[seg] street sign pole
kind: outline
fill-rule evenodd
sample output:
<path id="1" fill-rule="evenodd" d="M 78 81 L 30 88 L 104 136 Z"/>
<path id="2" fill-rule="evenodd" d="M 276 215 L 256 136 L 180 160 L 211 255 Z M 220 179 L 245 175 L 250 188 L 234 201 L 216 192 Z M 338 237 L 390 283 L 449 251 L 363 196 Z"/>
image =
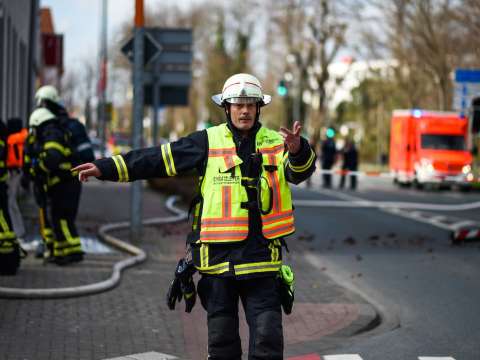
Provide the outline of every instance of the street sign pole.
<path id="1" fill-rule="evenodd" d="M 159 88 L 158 79 L 155 77 L 153 84 L 153 117 L 152 138 L 152 145 L 155 146 L 157 145 L 158 133 L 158 118 L 159 96 Z"/>
<path id="2" fill-rule="evenodd" d="M 133 109 L 132 144 L 133 149 L 137 149 L 141 147 L 141 143 L 143 126 L 143 116 L 144 96 L 143 77 L 144 65 L 143 61 L 144 55 L 144 4 L 143 0 L 136 0 L 135 5 L 134 49 L 133 80 Z M 131 218 L 130 239 L 132 243 L 140 241 L 142 234 L 142 181 L 133 181 L 131 187 Z"/>

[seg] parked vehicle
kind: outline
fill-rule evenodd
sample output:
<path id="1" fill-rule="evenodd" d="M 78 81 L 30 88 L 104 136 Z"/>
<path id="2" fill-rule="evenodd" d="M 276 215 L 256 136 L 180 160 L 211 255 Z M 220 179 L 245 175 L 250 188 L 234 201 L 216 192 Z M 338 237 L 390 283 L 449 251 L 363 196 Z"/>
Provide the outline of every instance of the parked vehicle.
<path id="1" fill-rule="evenodd" d="M 396 183 L 409 185 L 413 183 L 419 187 L 428 184 L 448 185 L 455 184 L 467 189 L 474 178 L 472 171 L 472 154 L 467 150 L 468 119 L 454 112 L 429 111 L 416 109 L 410 110 L 394 110 L 391 121 L 390 150 L 390 169 Z"/>

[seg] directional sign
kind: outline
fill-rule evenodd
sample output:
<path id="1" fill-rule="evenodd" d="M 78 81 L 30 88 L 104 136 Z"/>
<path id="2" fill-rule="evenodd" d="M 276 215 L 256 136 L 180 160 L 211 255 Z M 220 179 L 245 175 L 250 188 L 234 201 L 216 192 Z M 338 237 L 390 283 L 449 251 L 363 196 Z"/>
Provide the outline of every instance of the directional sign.
<path id="1" fill-rule="evenodd" d="M 466 114 L 471 106 L 471 103 L 474 98 L 480 96 L 480 70 L 476 69 L 456 69 L 455 74 L 454 102 L 454 108 L 463 114 Z"/>
<path id="2" fill-rule="evenodd" d="M 162 52 L 162 46 L 155 41 L 147 32 L 144 38 L 144 66 L 148 65 L 152 60 Z M 132 38 L 126 42 L 126 43 L 121 49 L 122 52 L 130 61 L 133 65 L 134 53 L 133 55 L 134 43 L 134 39 Z"/>
<path id="3" fill-rule="evenodd" d="M 159 89 L 159 97 L 157 100 L 159 105 L 184 106 L 188 106 L 188 98 L 189 86 L 160 86 Z M 145 103 L 147 105 L 154 105 L 153 96 L 153 90 L 152 85 L 146 85 L 144 89 Z"/>
<path id="4" fill-rule="evenodd" d="M 184 67 L 178 68 L 174 71 L 190 71 L 190 65 L 192 61 L 192 54 L 191 50 L 192 40 L 193 42 L 191 29 L 175 29 L 153 28 L 145 28 L 144 55 L 144 62 L 147 71 L 162 71 L 162 67 L 171 67 L 177 65 L 184 65 Z M 133 63 L 133 37 L 121 48 L 122 53 Z"/>
<path id="5" fill-rule="evenodd" d="M 191 29 L 156 28 L 145 28 L 144 66 L 145 102 L 146 105 L 187 105 L 189 88 L 192 80 L 191 72 L 192 54 L 192 46 L 193 38 Z M 122 52 L 133 62 L 133 38 L 122 47 Z M 154 100 L 154 84 L 156 84 L 158 91 L 158 96 Z"/>

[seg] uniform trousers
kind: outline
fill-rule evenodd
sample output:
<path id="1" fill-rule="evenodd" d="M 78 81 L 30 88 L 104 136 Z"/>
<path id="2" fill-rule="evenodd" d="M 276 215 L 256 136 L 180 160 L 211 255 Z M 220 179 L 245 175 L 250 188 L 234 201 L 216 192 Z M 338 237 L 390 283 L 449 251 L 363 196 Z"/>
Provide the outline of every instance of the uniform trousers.
<path id="1" fill-rule="evenodd" d="M 209 359 L 216 360 L 227 359 L 232 360 L 241 359 L 242 353 L 241 342 L 239 334 L 239 299 L 242 303 L 249 329 L 249 350 L 248 359 L 283 359 L 283 340 L 282 317 L 280 297 L 276 275 L 246 279 L 237 279 L 233 277 L 220 277 L 209 275 L 203 275 L 198 284 L 198 292 L 202 305 L 207 312 L 208 332 L 208 349 Z"/>

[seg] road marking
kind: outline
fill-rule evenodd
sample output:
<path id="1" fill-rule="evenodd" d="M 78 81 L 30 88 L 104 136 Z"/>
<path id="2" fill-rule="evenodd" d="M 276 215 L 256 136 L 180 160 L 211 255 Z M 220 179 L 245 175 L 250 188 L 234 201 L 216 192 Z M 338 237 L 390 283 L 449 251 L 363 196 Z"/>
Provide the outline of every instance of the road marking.
<path id="1" fill-rule="evenodd" d="M 428 357 L 422 356 L 417 358 L 420 360 L 456 360 L 452 357 Z"/>
<path id="2" fill-rule="evenodd" d="M 345 354 L 341 355 L 328 355 L 323 357 L 324 360 L 362 360 L 362 359 L 359 355 L 355 354 Z"/>
<path id="3" fill-rule="evenodd" d="M 162 353 L 154 352 L 145 352 L 147 353 L 143 353 L 127 355 L 119 357 L 104 359 L 105 360 L 169 360 L 178 359 L 178 358 L 172 355 Z"/>
<path id="4" fill-rule="evenodd" d="M 466 220 L 458 222 L 452 224 L 451 226 L 452 230 L 456 230 L 462 227 L 473 225 L 478 225 L 478 223 L 474 221 L 469 220 Z"/>
<path id="5" fill-rule="evenodd" d="M 480 227 L 479 222 L 457 218 L 453 223 L 451 217 L 435 214 L 429 214 L 418 210 L 453 211 L 460 211 L 478 208 L 480 207 L 480 202 L 450 205 L 442 204 L 377 201 L 371 201 L 358 197 L 326 189 L 309 189 L 325 195 L 342 199 L 346 201 L 324 200 L 294 200 L 295 206 L 318 207 L 333 207 L 366 208 L 364 207 L 374 208 L 395 215 L 408 218 L 412 220 L 429 224 L 445 230 L 454 231 L 458 229 L 462 226 L 468 225 Z"/>
<path id="6" fill-rule="evenodd" d="M 287 360 L 322 360 L 322 359 L 318 354 L 314 353 L 311 353 L 313 354 L 309 354 L 297 356 L 287 358 Z"/>

